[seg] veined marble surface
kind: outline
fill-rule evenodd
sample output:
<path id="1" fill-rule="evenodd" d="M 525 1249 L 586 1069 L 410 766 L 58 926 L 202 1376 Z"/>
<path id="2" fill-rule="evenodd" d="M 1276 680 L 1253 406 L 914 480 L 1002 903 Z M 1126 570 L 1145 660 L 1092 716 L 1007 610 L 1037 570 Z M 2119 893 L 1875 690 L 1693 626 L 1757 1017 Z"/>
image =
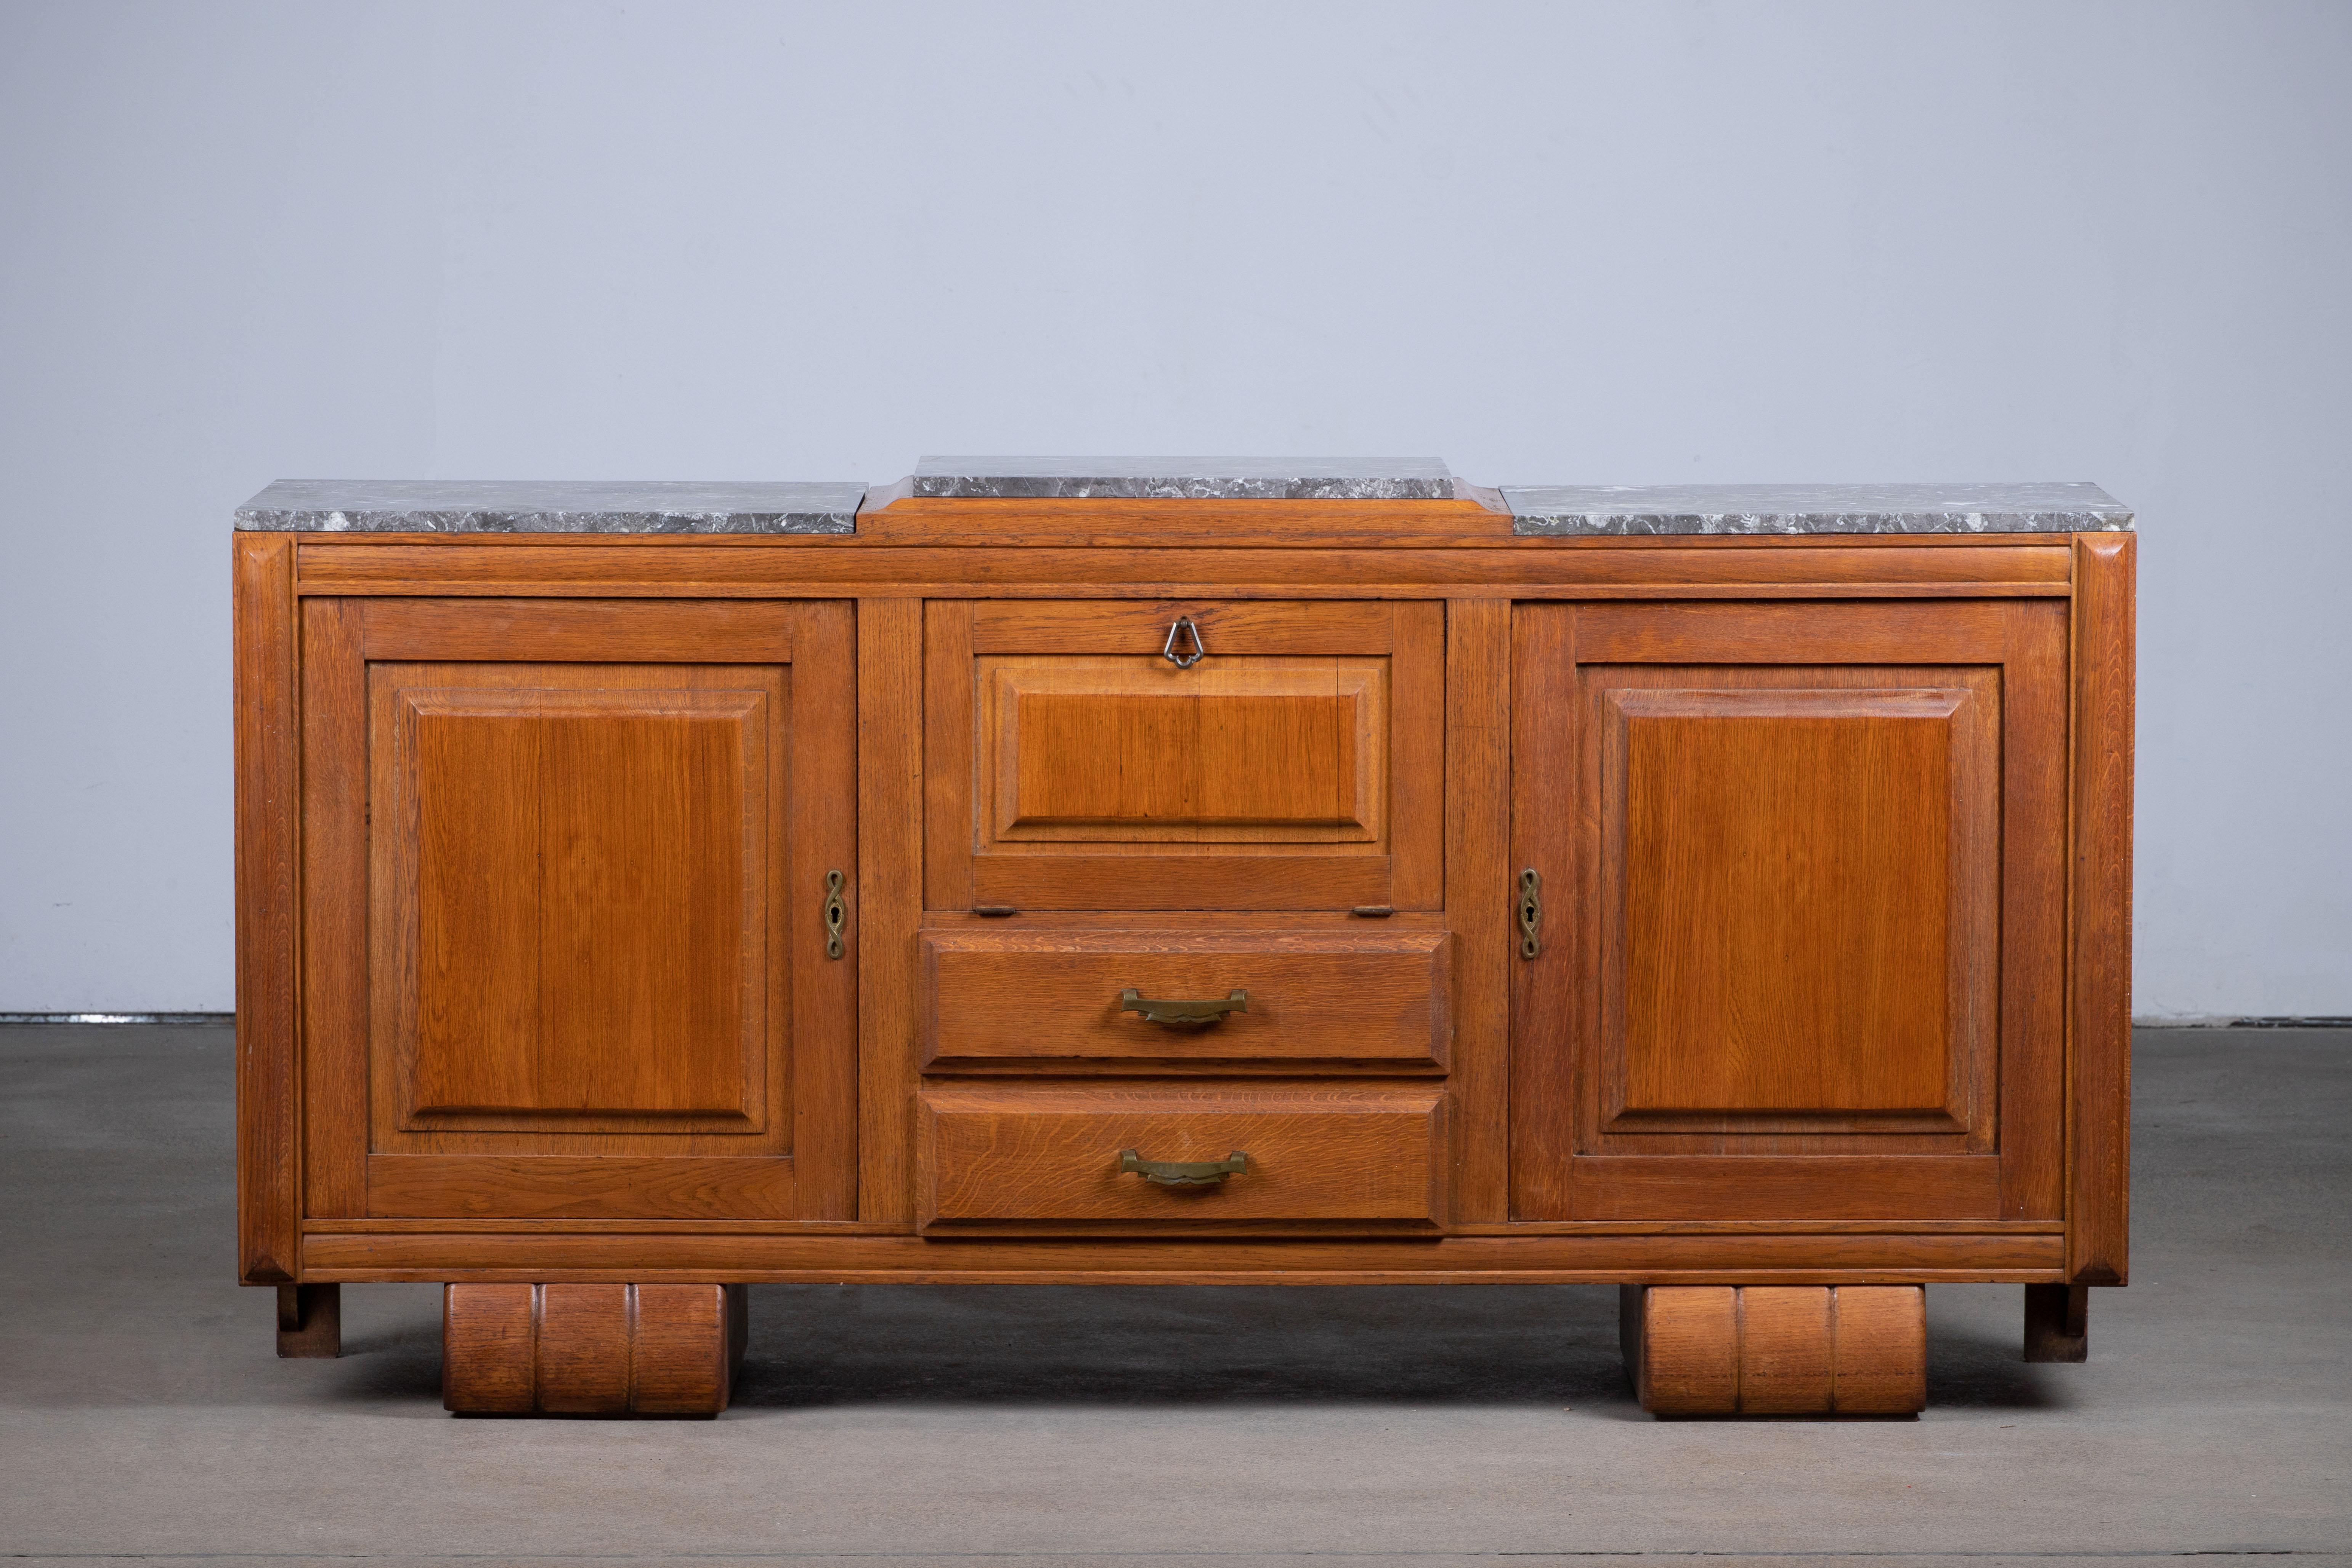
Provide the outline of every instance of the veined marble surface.
<path id="1" fill-rule="evenodd" d="M 911 476 L 911 495 L 925 497 L 1069 497 L 1265 499 L 1451 499 L 1456 495 L 1454 476 L 1442 460 L 1429 457 L 1051 456 L 1020 457 L 925 456 Z"/>
<path id="2" fill-rule="evenodd" d="M 509 533 L 695 533 L 851 534 L 866 486 L 861 483 L 520 481 L 367 481 L 279 480 L 260 492 L 236 512 L 236 529 L 269 531 Z"/>
<path id="3" fill-rule="evenodd" d="M 2007 483 L 1945 485 L 1705 485 L 1654 486 L 1501 486 L 1518 535 L 1597 535 L 2070 532 L 2130 530 L 2134 513 L 2093 483 Z"/>

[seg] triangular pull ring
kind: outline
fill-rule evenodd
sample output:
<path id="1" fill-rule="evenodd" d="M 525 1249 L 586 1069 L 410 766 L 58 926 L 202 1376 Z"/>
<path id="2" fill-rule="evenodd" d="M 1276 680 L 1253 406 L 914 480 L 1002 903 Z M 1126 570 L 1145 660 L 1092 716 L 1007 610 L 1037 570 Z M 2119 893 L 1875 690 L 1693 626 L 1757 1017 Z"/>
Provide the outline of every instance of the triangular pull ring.
<path id="1" fill-rule="evenodd" d="M 1163 650 L 1163 656 L 1181 668 L 1189 667 L 1202 659 L 1206 652 L 1198 625 L 1188 616 L 1180 616 L 1171 625 Z M 1180 641 L 1189 640 L 1189 650 L 1180 649 Z"/>

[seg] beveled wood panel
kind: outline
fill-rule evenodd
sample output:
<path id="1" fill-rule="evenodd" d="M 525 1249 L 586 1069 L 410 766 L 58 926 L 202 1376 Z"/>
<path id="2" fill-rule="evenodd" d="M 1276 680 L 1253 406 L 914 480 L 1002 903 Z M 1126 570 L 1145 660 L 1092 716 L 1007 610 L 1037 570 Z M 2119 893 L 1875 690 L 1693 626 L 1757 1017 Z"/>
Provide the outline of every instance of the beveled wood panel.
<path id="1" fill-rule="evenodd" d="M 377 999 L 375 1147 L 384 1151 L 456 1150 L 401 1134 L 541 1133 L 569 1140 L 597 1134 L 761 1132 L 784 1113 L 783 1084 L 769 1094 L 769 1058 L 789 1052 L 787 1029 L 769 1030 L 768 1005 L 789 1006 L 789 951 L 769 951 L 766 915 L 793 886 L 787 832 L 791 695 L 788 666 L 384 662 L 370 664 Z"/>
<path id="2" fill-rule="evenodd" d="M 1149 846 L 1230 846 L 1316 842 L 1381 844 L 1387 836 L 1386 659 L 1257 659 L 1247 667 L 1182 671 L 1160 659 L 982 657 L 978 674 L 982 709 L 980 811 L 987 837 L 982 845 L 1117 842 L 1138 853 Z"/>
<path id="3" fill-rule="evenodd" d="M 1060 604 L 933 602 L 926 614 L 926 902 L 935 911 L 1003 904 L 1026 910 L 1434 908 L 1442 898 L 1444 636 L 1442 606 L 1431 604 L 1090 601 Z M 1187 668 L 1160 657 L 1171 627 L 1180 616 L 1194 621 L 1207 653 Z"/>
<path id="4" fill-rule="evenodd" d="M 1451 1040 L 1451 936 L 1444 931 L 1383 928 L 1305 932 L 1170 932 L 970 926 L 926 931 L 922 936 L 925 1060 L 932 1071 L 1017 1063 L 1111 1062 L 1207 1067 L 1241 1062 L 1314 1061 L 1375 1064 L 1403 1071 L 1443 1068 Z M 1146 998 L 1225 998 L 1235 989 L 1246 991 L 1246 1008 L 1203 1028 L 1160 1026 L 1122 1007 L 1122 994 L 1131 988 Z"/>
<path id="5" fill-rule="evenodd" d="M 2047 1282 L 2060 1280 L 2065 1244 L 2060 1234 L 2015 1232 L 1894 1234 L 1640 1234 L 1373 1238 L 1102 1236 L 757 1234 L 490 1233 L 472 1231 L 311 1234 L 304 1237 L 304 1275 L 320 1281 L 615 1278 L 814 1282 L 1001 1283 L 1595 1283 L 1687 1281 L 1703 1283 Z"/>
<path id="6" fill-rule="evenodd" d="M 1259 1082 L 1228 1084 L 931 1085 L 921 1095 L 923 1223 L 1112 1222 L 1161 1228 L 1263 1221 L 1379 1221 L 1432 1223 L 1443 1214 L 1443 1093 L 1438 1088 Z M 1248 1168 L 1214 1185 L 1171 1188 L 1120 1169 L 1121 1153 L 1129 1150 L 1155 1162 L 1216 1162 L 1240 1152 Z"/>
<path id="7" fill-rule="evenodd" d="M 415 1006 L 415 1062 L 404 1128 L 458 1124 L 484 1130 L 560 1124 L 590 1133 L 667 1116 L 754 1123 L 763 1115 L 765 903 L 787 885 L 766 863 L 781 812 L 770 810 L 769 779 L 782 777 L 786 674 L 765 670 L 754 678 L 693 666 L 596 666 L 592 674 L 532 664 L 495 664 L 458 685 L 440 685 L 452 666 L 376 665 L 394 786 L 385 794 L 395 821 L 415 821 L 414 858 L 394 871 L 396 905 L 413 897 L 416 929 L 413 978 L 401 1004 Z M 682 682 L 717 677 L 719 689 L 680 689 Z"/>
<path id="8" fill-rule="evenodd" d="M 1602 948 L 1601 1082 L 1593 1152 L 1623 1152 L 1609 1134 L 1679 1132 L 1716 1134 L 1979 1131 L 1994 1070 L 1998 856 L 1999 681 L 1985 671 L 1933 675 L 1885 667 L 1733 669 L 1666 665 L 1586 672 L 1601 810 L 1596 937 Z"/>

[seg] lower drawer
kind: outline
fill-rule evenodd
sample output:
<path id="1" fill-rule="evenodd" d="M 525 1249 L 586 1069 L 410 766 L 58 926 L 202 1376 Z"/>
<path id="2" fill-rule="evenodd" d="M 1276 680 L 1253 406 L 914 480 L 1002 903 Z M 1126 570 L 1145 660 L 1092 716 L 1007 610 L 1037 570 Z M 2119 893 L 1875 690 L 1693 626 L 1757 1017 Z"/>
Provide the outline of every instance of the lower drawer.
<path id="1" fill-rule="evenodd" d="M 920 1096 L 922 1220 L 926 1228 L 1031 1222 L 1106 1222 L 1148 1229 L 1235 1222 L 1339 1221 L 1435 1224 L 1443 1213 L 1444 1096 L 1436 1086 L 1298 1085 L 1256 1081 L 1239 1084 L 933 1085 Z"/>

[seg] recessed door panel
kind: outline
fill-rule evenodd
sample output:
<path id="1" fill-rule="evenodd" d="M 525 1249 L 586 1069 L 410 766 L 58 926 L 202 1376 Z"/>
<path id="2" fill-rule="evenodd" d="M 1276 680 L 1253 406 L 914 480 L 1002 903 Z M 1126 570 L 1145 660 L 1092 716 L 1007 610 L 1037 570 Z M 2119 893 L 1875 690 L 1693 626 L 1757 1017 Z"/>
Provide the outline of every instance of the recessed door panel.
<path id="1" fill-rule="evenodd" d="M 402 1127 L 607 1132 L 680 1118 L 749 1125 L 763 1120 L 767 884 L 790 880 L 777 863 L 784 789 L 770 788 L 789 757 L 776 716 L 789 703 L 788 670 L 746 666 L 383 664 L 373 667 L 385 819 L 415 826 L 380 840 L 395 922 L 383 935 L 396 950 L 413 940 L 415 981 L 396 1001 L 395 1050 L 413 1052 L 413 1070 L 401 1078 Z"/>

